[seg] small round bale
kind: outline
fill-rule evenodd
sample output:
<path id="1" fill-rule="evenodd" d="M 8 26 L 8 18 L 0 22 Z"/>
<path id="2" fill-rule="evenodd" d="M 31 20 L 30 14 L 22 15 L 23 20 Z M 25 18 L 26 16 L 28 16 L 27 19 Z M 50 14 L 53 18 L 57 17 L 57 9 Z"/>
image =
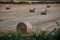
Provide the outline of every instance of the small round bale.
<path id="1" fill-rule="evenodd" d="M 30 23 L 26 22 L 21 22 L 17 24 L 17 29 L 16 27 L 17 31 L 18 32 L 29 33 L 33 32 L 32 31 L 32 25 Z"/>
<path id="2" fill-rule="evenodd" d="M 47 4 L 47 8 L 50 8 L 50 6 L 51 5 Z"/>
<path id="3" fill-rule="evenodd" d="M 9 10 L 10 8 L 10 6 L 8 5 L 6 5 L 6 9 Z"/>
<path id="4" fill-rule="evenodd" d="M 30 8 L 29 12 L 35 12 L 35 8 Z"/>
<path id="5" fill-rule="evenodd" d="M 47 13 L 47 9 L 42 9 L 41 11 L 41 15 L 46 15 Z"/>

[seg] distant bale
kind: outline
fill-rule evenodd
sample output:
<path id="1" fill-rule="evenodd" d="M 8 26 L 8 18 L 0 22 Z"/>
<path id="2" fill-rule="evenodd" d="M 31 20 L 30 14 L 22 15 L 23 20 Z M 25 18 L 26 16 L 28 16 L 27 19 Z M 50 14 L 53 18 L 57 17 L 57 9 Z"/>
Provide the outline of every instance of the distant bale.
<path id="1" fill-rule="evenodd" d="M 48 3 L 47 8 L 50 8 L 50 5 Z"/>
<path id="2" fill-rule="evenodd" d="M 46 15 L 47 13 L 47 9 L 42 9 L 41 11 L 41 15 Z"/>
<path id="3" fill-rule="evenodd" d="M 10 8 L 10 6 L 8 5 L 6 5 L 6 9 L 9 10 Z"/>
<path id="4" fill-rule="evenodd" d="M 4 20 L 0 20 L 0 22 L 2 21 Z"/>
<path id="5" fill-rule="evenodd" d="M 29 12 L 35 12 L 35 8 L 30 8 Z"/>

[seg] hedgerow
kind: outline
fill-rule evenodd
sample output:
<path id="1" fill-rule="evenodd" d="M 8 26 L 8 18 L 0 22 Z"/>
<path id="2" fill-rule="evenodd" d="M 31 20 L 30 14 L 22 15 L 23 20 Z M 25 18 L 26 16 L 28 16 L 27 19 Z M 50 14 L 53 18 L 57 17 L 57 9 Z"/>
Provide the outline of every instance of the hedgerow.
<path id="1" fill-rule="evenodd" d="M 59 29 L 55 29 L 51 32 L 44 31 L 40 31 L 40 33 L 36 34 L 37 33 L 32 33 L 28 34 L 15 32 L 7 32 L 9 33 L 0 32 L 0 40 L 60 40 L 60 27 Z"/>

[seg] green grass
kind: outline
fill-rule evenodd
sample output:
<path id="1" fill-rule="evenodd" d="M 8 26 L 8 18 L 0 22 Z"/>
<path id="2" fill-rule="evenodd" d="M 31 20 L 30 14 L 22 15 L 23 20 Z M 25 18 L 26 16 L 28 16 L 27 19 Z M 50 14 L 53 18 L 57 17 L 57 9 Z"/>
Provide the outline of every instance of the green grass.
<path id="1" fill-rule="evenodd" d="M 37 34 L 35 33 L 26 34 L 14 32 L 7 32 L 9 33 L 0 32 L 0 40 L 60 40 L 60 27 L 59 29 L 55 29 L 51 32 L 43 31 L 39 31 L 41 32 Z"/>

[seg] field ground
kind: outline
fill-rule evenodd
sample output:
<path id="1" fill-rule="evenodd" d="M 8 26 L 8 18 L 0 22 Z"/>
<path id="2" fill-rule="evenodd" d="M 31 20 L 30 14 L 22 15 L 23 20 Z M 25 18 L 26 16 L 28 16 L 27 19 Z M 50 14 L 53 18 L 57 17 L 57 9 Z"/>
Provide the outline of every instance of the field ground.
<path id="1" fill-rule="evenodd" d="M 0 31 L 14 30 L 15 30 L 17 23 L 21 22 L 20 21 L 19 22 L 20 18 L 32 17 L 37 15 L 41 15 L 40 11 L 41 13 L 41 9 L 46 8 L 47 8 L 47 15 L 51 15 L 55 13 L 59 13 L 60 15 L 60 4 L 50 4 L 51 7 L 49 8 L 45 7 L 47 6 L 47 4 L 33 5 L 15 5 L 11 4 L 13 5 L 9 4 L 7 5 L 10 5 L 10 10 L 6 10 L 6 5 L 8 4 L 0 4 Z M 55 22 L 51 22 L 47 23 L 44 24 L 40 25 L 39 25 L 37 29 L 35 27 L 36 31 L 41 29 L 46 30 L 51 30 L 55 27 L 58 27 Z M 30 13 L 29 10 L 31 8 L 35 8 L 36 9 L 34 13 Z M 59 22 L 60 24 L 60 19 L 58 20 Z M 60 26 L 59 25 L 59 27 L 60 27 Z M 39 29 L 38 30 L 38 28 L 39 28 Z"/>

